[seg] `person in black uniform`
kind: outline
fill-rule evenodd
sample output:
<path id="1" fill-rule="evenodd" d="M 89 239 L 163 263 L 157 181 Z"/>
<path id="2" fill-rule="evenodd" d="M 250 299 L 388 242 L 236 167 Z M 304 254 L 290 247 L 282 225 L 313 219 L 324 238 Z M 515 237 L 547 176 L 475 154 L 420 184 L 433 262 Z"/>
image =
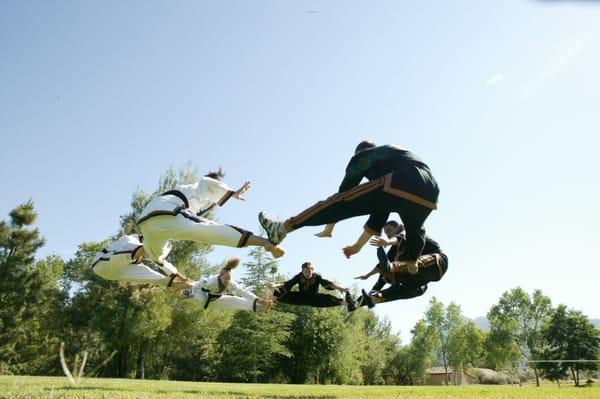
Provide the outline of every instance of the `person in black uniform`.
<path id="1" fill-rule="evenodd" d="M 301 272 L 297 274 L 292 278 L 278 285 L 270 284 L 267 288 L 267 292 L 271 291 L 273 299 L 279 302 L 288 304 L 305 306 L 320 307 L 334 307 L 346 304 L 349 311 L 353 311 L 355 302 L 351 296 L 348 288 L 343 288 L 314 272 L 314 268 L 310 262 L 304 262 L 301 267 Z M 321 286 L 328 290 L 337 290 L 341 293 L 345 293 L 346 300 L 332 295 L 318 292 Z M 292 291 L 292 288 L 297 285 L 299 291 Z"/>
<path id="2" fill-rule="evenodd" d="M 370 241 L 372 245 L 377 246 L 379 263 L 368 273 L 356 278 L 365 280 L 374 274 L 379 274 L 379 279 L 368 294 L 363 289 L 362 296 L 357 299 L 358 307 L 363 306 L 373 307 L 375 304 L 397 300 L 413 298 L 424 294 L 428 287 L 428 283 L 441 280 L 448 268 L 448 258 L 436 241 L 426 235 L 425 238 L 426 242 L 421 255 L 416 262 L 417 270 L 415 274 L 409 273 L 406 265 L 398 260 L 405 248 L 405 240 L 403 236 L 403 226 L 395 221 L 390 221 L 383 227 L 388 240 L 377 236 Z M 382 250 L 384 246 L 392 245 L 387 254 Z M 382 288 L 389 284 L 387 289 Z"/>
<path id="3" fill-rule="evenodd" d="M 398 212 L 406 229 L 406 247 L 402 254 L 401 258 L 412 273 L 416 272 L 415 264 L 425 245 L 424 223 L 432 210 L 436 209 L 439 192 L 438 185 L 428 166 L 412 153 L 392 145 L 377 146 L 370 141 L 363 141 L 356 147 L 354 155 L 347 166 L 345 176 L 336 194 L 323 201 L 319 202 L 295 216 L 280 222 L 264 212 L 259 213 L 259 221 L 267 232 L 269 240 L 275 245 L 279 244 L 288 233 L 305 226 L 326 225 L 323 231 L 315 235 L 322 237 L 331 237 L 335 222 L 362 215 L 369 215 L 362 234 L 355 243 L 342 249 L 348 258 L 360 251 L 372 235 L 379 235 L 391 212 Z M 360 184 L 362 178 L 367 178 L 369 182 Z"/>

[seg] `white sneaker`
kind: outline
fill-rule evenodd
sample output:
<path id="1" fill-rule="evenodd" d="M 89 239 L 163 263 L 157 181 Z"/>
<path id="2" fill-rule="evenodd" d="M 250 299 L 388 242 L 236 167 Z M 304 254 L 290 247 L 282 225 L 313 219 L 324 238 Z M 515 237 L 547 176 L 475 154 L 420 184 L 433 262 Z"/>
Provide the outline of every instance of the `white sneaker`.
<path id="1" fill-rule="evenodd" d="M 269 240 L 272 244 L 277 245 L 284 239 L 287 233 L 284 228 L 283 223 L 276 220 L 270 215 L 265 212 L 260 212 L 258 216 L 259 222 L 266 232 Z"/>

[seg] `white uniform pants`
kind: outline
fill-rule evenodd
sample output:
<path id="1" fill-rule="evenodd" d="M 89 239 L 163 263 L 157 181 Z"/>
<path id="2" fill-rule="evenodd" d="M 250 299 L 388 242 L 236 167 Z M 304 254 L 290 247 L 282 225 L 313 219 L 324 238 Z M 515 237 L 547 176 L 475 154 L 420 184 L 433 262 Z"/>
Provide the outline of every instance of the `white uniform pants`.
<path id="1" fill-rule="evenodd" d="M 254 310 L 254 304 L 257 299 L 252 299 L 235 296 L 227 295 L 223 295 L 219 298 L 211 300 L 207 308 L 208 309 L 216 310 L 221 309 L 247 310 L 250 311 Z M 194 299 L 198 301 L 204 307 L 208 298 L 208 293 L 200 290 L 194 290 Z"/>
<path id="2" fill-rule="evenodd" d="M 162 215 L 154 216 L 140 223 L 139 227 L 144 238 L 143 243 L 145 252 L 152 260 L 160 262 L 162 261 L 163 248 L 168 244 L 168 240 L 185 241 L 191 241 L 214 245 L 220 245 L 232 247 L 244 247 L 251 233 L 242 229 L 227 225 L 222 225 L 206 219 L 183 213 L 179 213 L 174 216 L 168 215 Z"/>
<path id="3" fill-rule="evenodd" d="M 100 261 L 94 266 L 93 271 L 101 277 L 107 280 L 113 280 L 125 282 L 143 284 L 147 283 L 166 286 L 171 279 L 162 274 L 155 271 L 149 267 L 143 264 L 135 264 L 131 263 L 127 265 L 114 265 L 107 261 Z"/>

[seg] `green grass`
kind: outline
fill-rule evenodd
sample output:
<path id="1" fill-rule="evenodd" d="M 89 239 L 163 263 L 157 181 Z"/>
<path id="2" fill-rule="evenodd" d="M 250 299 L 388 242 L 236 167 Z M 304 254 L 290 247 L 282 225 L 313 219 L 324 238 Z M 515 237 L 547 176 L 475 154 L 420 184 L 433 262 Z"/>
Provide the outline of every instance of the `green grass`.
<path id="1" fill-rule="evenodd" d="M 294 398 L 321 399 L 347 398 L 382 399 L 444 399 L 448 398 L 483 399 L 560 399 L 600 399 L 600 386 L 589 388 L 576 388 L 570 385 L 559 388 L 555 385 L 547 384 L 539 388 L 532 386 L 492 386 L 476 385 L 456 387 L 440 387 L 362 386 L 245 384 L 207 383 L 145 380 L 105 379 L 85 379 L 79 388 L 71 388 L 65 378 L 55 377 L 28 377 L 0 376 L 0 398 L 152 398 L 213 398 L 217 399 L 238 398 L 290 399 Z"/>

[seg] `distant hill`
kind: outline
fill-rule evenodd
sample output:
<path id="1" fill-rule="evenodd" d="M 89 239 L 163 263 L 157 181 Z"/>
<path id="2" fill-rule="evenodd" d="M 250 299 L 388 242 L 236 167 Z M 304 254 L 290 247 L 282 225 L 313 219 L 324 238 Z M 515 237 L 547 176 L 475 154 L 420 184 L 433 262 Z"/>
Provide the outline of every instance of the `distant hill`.
<path id="1" fill-rule="evenodd" d="M 478 317 L 473 320 L 476 326 L 480 329 L 484 331 L 489 331 L 490 327 L 490 325 L 489 320 L 485 317 Z"/>

